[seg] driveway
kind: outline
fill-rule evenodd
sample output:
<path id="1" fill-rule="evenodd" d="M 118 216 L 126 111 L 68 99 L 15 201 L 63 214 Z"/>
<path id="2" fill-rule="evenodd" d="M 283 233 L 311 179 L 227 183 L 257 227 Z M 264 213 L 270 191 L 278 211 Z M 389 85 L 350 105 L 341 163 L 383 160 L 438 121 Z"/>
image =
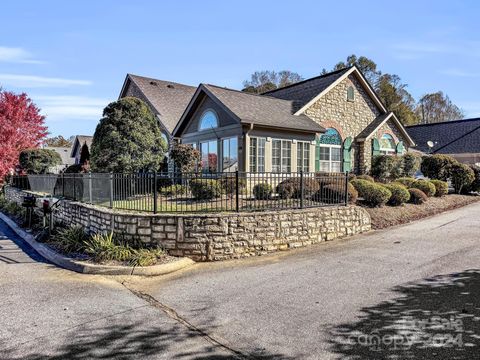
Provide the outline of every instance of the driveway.
<path id="1" fill-rule="evenodd" d="M 227 346 L 242 353 L 262 357 L 320 359 L 424 358 L 467 359 L 480 358 L 480 203 L 475 204 L 408 225 L 358 236 L 346 240 L 323 244 L 277 256 L 222 263 L 200 264 L 189 270 L 168 277 L 129 282 L 128 286 L 153 297 L 159 304 L 174 309 L 179 316 Z"/>
<path id="2" fill-rule="evenodd" d="M 179 359 L 226 359 L 233 358 L 286 359 L 401 359 L 408 358 L 478 359 L 480 339 L 480 202 L 463 208 L 408 225 L 265 257 L 219 263 L 199 264 L 169 276 L 150 278 L 113 278 L 75 274 L 42 262 L 0 222 L 0 359 L 41 359 L 46 357 L 76 359 L 106 358 L 125 359 L 150 358 Z"/>

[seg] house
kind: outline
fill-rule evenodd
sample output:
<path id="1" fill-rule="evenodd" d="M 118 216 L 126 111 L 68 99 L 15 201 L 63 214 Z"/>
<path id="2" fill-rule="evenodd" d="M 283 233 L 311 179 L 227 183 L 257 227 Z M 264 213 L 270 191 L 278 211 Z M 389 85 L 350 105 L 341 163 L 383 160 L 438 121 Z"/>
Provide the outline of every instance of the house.
<path id="1" fill-rule="evenodd" d="M 476 164 L 480 166 L 480 118 L 467 119 L 437 123 L 408 126 L 407 130 L 416 143 L 415 149 L 426 153 L 439 154 L 447 154 L 457 159 L 458 161 L 469 164 Z"/>
<path id="2" fill-rule="evenodd" d="M 71 152 L 71 148 L 69 147 L 50 147 L 48 146 L 43 148 L 46 149 L 54 151 L 59 154 L 59 155 L 61 159 L 61 164 L 54 166 L 49 169 L 49 173 L 53 173 L 55 174 L 59 173 L 65 169 L 69 166 L 74 164 L 74 160 L 75 159 L 70 156 Z"/>
<path id="3" fill-rule="evenodd" d="M 196 87 L 177 83 L 169 81 L 160 80 L 131 74 L 127 74 L 120 93 L 119 99 L 126 97 L 135 97 L 141 99 L 147 104 L 158 119 L 161 127 L 164 138 L 170 146 L 172 142 L 172 133 L 182 114 L 196 90 Z"/>
<path id="4" fill-rule="evenodd" d="M 332 172 L 351 171 L 364 174 L 370 170 L 372 155 L 403 153 L 415 143 L 396 116 L 387 110 L 373 89 L 359 70 L 354 66 L 316 77 L 259 95 L 252 94 L 207 84 L 199 84 L 173 130 L 173 136 L 181 141 L 199 149 L 202 156 L 203 171 L 229 171 L 236 170 L 252 172 L 310 172 L 317 171 Z"/>
<path id="5" fill-rule="evenodd" d="M 70 156 L 70 157 L 74 159 L 74 164 L 76 165 L 80 164 L 82 149 L 83 145 L 87 147 L 88 152 L 90 152 L 91 144 L 92 144 L 93 136 L 80 135 L 76 135 L 71 149 Z"/>

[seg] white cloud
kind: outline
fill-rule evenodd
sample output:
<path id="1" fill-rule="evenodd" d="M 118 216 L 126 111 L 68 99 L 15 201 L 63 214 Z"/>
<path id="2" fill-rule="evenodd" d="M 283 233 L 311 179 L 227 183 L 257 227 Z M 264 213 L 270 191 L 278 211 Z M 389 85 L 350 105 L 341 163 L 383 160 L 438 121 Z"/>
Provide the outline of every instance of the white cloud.
<path id="1" fill-rule="evenodd" d="M 31 53 L 21 48 L 13 47 L 8 47 L 0 46 L 0 62 L 22 63 L 33 64 L 41 64 L 45 62 L 39 60 L 33 59 Z"/>
<path id="2" fill-rule="evenodd" d="M 480 72 L 472 72 L 459 69 L 455 68 L 451 68 L 453 69 L 448 69 L 440 71 L 440 73 L 444 75 L 456 77 L 475 78 L 480 77 Z"/>
<path id="3" fill-rule="evenodd" d="M 0 74 L 0 85 L 6 85 L 21 88 L 28 88 L 51 87 L 60 87 L 79 86 L 83 86 L 90 85 L 93 83 L 88 80 L 80 80 L 60 78 L 45 77 L 41 76 L 30 75 L 8 74 Z"/>
<path id="4" fill-rule="evenodd" d="M 440 44 L 432 42 L 405 42 L 401 43 L 398 43 L 391 46 L 392 50 L 394 51 L 393 56 L 399 59 L 403 59 L 408 60 L 416 59 L 432 54 L 448 53 L 454 51 L 454 48 L 448 46 L 444 44 Z"/>
<path id="5" fill-rule="evenodd" d="M 58 96 L 33 96 L 31 97 L 38 106 L 42 109 L 41 113 L 46 116 L 47 121 L 59 122 L 62 121 L 88 120 L 97 121 L 101 118 L 104 107 L 110 102 L 110 100 L 81 96 L 69 96 L 62 95 Z"/>

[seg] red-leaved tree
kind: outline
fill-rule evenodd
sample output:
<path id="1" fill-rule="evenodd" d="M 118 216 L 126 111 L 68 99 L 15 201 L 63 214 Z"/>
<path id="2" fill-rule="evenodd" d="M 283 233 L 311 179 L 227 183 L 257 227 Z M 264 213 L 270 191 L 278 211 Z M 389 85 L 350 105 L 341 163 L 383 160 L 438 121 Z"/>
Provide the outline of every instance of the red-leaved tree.
<path id="1" fill-rule="evenodd" d="M 19 159 L 19 153 L 25 149 L 38 147 L 47 135 L 47 128 L 44 124 L 45 117 L 39 114 L 39 110 L 29 97 L 24 93 L 19 95 L 14 93 L 0 90 L 0 183 L 3 181 L 4 177 L 14 169 L 18 163 Z"/>

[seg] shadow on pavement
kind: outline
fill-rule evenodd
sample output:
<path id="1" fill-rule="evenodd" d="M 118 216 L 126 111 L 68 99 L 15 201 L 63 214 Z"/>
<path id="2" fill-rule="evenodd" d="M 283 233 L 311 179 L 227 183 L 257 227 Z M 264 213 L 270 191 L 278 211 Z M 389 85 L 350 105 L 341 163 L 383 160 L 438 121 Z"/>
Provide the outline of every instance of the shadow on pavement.
<path id="1" fill-rule="evenodd" d="M 366 359 L 473 359 L 480 358 L 480 270 L 475 269 L 462 272 L 428 278 L 418 282 L 396 287 L 392 290 L 398 295 L 393 299 L 361 310 L 363 314 L 358 322 L 342 324 L 330 330 L 332 350 L 343 358 Z"/>

